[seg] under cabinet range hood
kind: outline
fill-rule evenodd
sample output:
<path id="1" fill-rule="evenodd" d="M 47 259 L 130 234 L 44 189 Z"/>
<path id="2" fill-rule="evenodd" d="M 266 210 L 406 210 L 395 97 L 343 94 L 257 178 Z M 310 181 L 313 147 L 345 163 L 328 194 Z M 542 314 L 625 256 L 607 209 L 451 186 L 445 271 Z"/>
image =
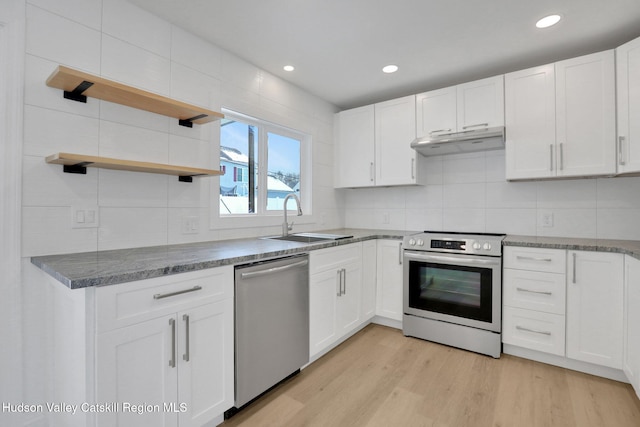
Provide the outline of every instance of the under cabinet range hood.
<path id="1" fill-rule="evenodd" d="M 433 135 L 429 135 L 424 137 L 418 138 L 411 143 L 411 147 L 424 156 L 434 156 L 448 154 L 465 153 L 501 149 L 505 147 L 505 128 L 502 126 L 452 133 Z"/>

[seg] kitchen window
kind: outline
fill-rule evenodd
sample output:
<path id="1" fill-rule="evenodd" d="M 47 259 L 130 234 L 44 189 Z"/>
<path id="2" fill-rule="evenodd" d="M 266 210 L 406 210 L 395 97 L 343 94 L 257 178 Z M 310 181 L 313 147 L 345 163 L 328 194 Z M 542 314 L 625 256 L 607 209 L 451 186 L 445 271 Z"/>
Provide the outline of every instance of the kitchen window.
<path id="1" fill-rule="evenodd" d="M 305 182 L 309 136 L 275 124 L 230 111 L 224 110 L 225 118 L 220 123 L 220 167 L 224 174 L 220 177 L 219 196 L 219 217 L 242 216 L 281 215 L 284 199 L 290 193 L 296 194 L 303 202 L 303 209 L 310 199 L 307 183 Z M 289 207 L 294 210 L 293 201 Z"/>

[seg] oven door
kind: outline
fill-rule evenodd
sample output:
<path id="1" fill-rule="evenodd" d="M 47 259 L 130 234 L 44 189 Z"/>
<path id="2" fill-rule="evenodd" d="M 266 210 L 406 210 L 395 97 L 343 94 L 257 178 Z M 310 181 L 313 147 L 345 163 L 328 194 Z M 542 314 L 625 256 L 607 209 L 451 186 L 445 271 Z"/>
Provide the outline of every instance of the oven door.
<path id="1" fill-rule="evenodd" d="M 500 257 L 491 257 L 455 254 L 445 254 L 404 250 L 404 283 L 403 302 L 405 314 L 418 316 L 497 332 L 501 332 L 501 275 L 502 263 Z"/>

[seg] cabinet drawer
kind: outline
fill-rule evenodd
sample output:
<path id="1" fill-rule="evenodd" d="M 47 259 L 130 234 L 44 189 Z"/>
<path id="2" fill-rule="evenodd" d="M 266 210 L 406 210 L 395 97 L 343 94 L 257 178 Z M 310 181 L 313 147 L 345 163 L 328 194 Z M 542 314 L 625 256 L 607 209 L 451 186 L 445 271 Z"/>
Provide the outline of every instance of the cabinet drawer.
<path id="1" fill-rule="evenodd" d="M 504 269 L 503 280 L 503 297 L 504 305 L 525 309 L 529 309 L 548 313 L 565 315 L 566 288 L 566 276 L 562 274 L 531 271 L 510 269 Z"/>
<path id="2" fill-rule="evenodd" d="M 564 274 L 566 266 L 566 250 L 506 246 L 503 253 L 504 263 L 504 268 L 547 272 Z"/>
<path id="3" fill-rule="evenodd" d="M 561 356 L 565 356 L 565 316 L 509 307 L 504 307 L 502 341 L 504 343 Z"/>
<path id="4" fill-rule="evenodd" d="M 97 327 L 99 332 L 114 329 L 161 316 L 187 308 L 233 297 L 233 266 L 225 266 L 217 268 L 149 279 L 116 285 L 100 287 L 96 289 L 96 309 Z"/>
<path id="5" fill-rule="evenodd" d="M 310 274 L 312 274 L 324 271 L 338 267 L 354 261 L 358 261 L 361 259 L 362 251 L 362 243 L 355 243 L 341 246 L 311 251 L 309 256 L 310 264 Z"/>

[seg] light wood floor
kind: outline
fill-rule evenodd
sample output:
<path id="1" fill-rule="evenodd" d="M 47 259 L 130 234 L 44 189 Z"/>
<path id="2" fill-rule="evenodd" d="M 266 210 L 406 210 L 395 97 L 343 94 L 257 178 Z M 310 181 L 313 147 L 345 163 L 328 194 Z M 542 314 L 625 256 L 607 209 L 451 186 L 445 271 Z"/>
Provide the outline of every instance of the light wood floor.
<path id="1" fill-rule="evenodd" d="M 629 385 L 507 355 L 497 359 L 404 336 L 401 331 L 377 325 L 370 325 L 290 380 L 279 386 L 224 423 L 223 427 L 244 426 L 324 426 L 408 427 L 413 426 L 461 427 L 538 427 L 542 426 L 581 427 L 640 427 L 640 402 Z"/>

